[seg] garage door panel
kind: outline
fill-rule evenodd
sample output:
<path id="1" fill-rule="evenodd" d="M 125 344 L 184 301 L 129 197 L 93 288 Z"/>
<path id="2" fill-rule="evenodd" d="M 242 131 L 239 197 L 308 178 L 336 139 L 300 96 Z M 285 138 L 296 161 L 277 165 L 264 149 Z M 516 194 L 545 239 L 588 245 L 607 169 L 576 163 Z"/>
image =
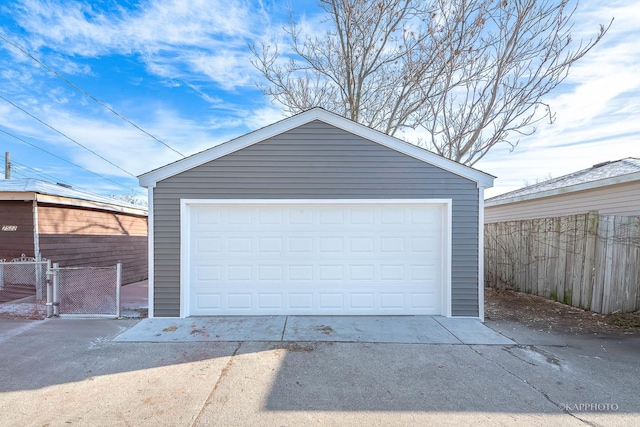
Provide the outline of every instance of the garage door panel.
<path id="1" fill-rule="evenodd" d="M 345 291 L 337 288 L 321 291 L 316 290 L 305 292 L 300 290 L 277 293 L 269 292 L 251 291 L 239 292 L 229 289 L 215 293 L 204 293 L 198 294 L 191 315 L 210 315 L 213 309 L 227 314 L 250 315 L 257 311 L 263 314 L 285 313 L 289 314 L 369 314 L 373 311 L 382 314 L 398 314 L 398 309 L 403 314 L 439 314 L 438 304 L 433 304 L 438 292 L 387 292 L 376 289 L 364 288 L 360 291 L 353 290 Z"/>
<path id="2" fill-rule="evenodd" d="M 429 293 L 415 293 L 411 295 L 410 302 L 412 308 L 417 309 L 424 309 L 435 310 L 436 308 L 433 303 L 434 299 L 436 296 L 436 292 L 431 292 Z"/>
<path id="3" fill-rule="evenodd" d="M 357 309 L 369 309 L 375 306 L 374 301 L 376 296 L 372 293 L 360 293 L 354 292 L 349 295 L 350 299 L 350 307 Z"/>
<path id="4" fill-rule="evenodd" d="M 217 293 L 215 294 L 200 293 L 195 296 L 196 314 L 202 310 L 207 310 L 205 311 L 214 310 L 218 310 L 222 308 L 221 302 L 222 298 L 222 295 Z"/>
<path id="5" fill-rule="evenodd" d="M 258 307 L 266 309 L 281 309 L 283 306 L 283 294 L 278 294 L 271 293 L 267 294 L 258 294 Z"/>
<path id="6" fill-rule="evenodd" d="M 288 305 L 289 308 L 294 314 L 297 310 L 298 312 L 313 311 L 313 294 L 308 292 L 307 293 L 295 292 L 291 292 L 287 294 L 289 304 Z"/>
<path id="7" fill-rule="evenodd" d="M 334 204 L 257 204 L 228 204 L 194 205 L 189 209 L 191 217 L 188 233 L 189 255 L 186 260 L 189 271 L 188 315 L 236 314 L 439 314 L 442 294 L 442 244 L 443 204 L 378 204 L 374 203 Z"/>
<path id="8" fill-rule="evenodd" d="M 201 253 L 221 253 L 221 239 L 218 237 L 197 237 L 197 250 Z"/>

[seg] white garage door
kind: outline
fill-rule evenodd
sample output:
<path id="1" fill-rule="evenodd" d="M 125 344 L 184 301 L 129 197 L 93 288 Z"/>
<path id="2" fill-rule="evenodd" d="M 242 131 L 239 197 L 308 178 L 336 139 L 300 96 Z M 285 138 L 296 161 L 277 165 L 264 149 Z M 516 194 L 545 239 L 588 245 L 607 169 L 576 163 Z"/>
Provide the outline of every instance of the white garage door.
<path id="1" fill-rule="evenodd" d="M 388 203 L 367 202 L 317 203 L 281 202 L 244 203 L 184 204 L 183 215 L 183 286 L 183 316 L 212 315 L 330 314 L 355 315 L 388 314 L 442 314 L 443 280 L 446 205 L 438 203 L 395 202 Z"/>

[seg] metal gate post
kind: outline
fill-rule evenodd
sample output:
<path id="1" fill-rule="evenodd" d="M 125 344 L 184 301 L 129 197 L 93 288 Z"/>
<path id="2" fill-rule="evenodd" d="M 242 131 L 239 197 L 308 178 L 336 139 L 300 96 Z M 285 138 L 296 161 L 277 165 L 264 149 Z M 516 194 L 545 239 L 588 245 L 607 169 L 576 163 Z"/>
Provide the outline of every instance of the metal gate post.
<path id="1" fill-rule="evenodd" d="M 46 284 L 47 288 L 46 293 L 46 304 L 47 318 L 51 318 L 53 315 L 53 280 L 54 272 L 51 265 L 51 260 L 47 260 L 47 270 L 46 277 L 47 275 Z"/>
<path id="2" fill-rule="evenodd" d="M 116 266 L 116 318 L 121 318 L 121 288 L 122 282 L 121 278 L 122 272 L 122 264 L 119 260 Z"/>
<path id="3" fill-rule="evenodd" d="M 35 264 L 34 264 L 36 283 L 36 301 L 41 301 L 43 298 L 43 290 L 44 286 L 41 268 L 42 268 L 41 257 L 40 253 L 35 253 Z"/>
<path id="4" fill-rule="evenodd" d="M 60 301 L 59 284 L 59 263 L 53 263 L 53 315 L 57 317 L 60 315 L 59 310 Z"/>

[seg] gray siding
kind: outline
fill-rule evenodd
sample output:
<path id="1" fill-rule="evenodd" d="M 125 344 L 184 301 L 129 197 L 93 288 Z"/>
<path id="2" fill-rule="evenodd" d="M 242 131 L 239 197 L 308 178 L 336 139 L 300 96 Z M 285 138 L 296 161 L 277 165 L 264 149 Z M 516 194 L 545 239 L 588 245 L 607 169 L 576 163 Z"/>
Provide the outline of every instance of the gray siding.
<path id="1" fill-rule="evenodd" d="M 244 149 L 158 182 L 154 191 L 155 317 L 179 316 L 180 244 L 180 199 L 286 199 L 307 198 L 324 199 L 451 198 L 453 202 L 452 239 L 452 312 L 453 316 L 478 316 L 478 190 L 475 182 L 430 165 L 319 121 L 314 121 Z"/>

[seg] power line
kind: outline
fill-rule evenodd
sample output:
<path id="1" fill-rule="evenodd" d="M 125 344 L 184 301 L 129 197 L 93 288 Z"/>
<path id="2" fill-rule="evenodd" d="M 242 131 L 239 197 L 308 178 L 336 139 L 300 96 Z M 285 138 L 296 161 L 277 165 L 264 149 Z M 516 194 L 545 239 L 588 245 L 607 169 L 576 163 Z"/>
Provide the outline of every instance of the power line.
<path id="1" fill-rule="evenodd" d="M 53 176 L 37 170 L 26 165 L 18 162 L 14 160 L 11 161 L 13 167 L 14 166 L 18 166 L 22 168 L 26 169 L 32 172 L 29 173 L 40 175 L 38 176 L 48 179 L 53 181 L 51 182 L 61 183 L 69 185 L 73 185 L 70 183 Z M 14 170 L 20 170 L 18 169 L 11 169 Z"/>
<path id="2" fill-rule="evenodd" d="M 28 52 L 23 48 L 0 34 L 0 38 L 29 57 L 41 66 L 51 72 L 66 83 L 115 115 L 119 118 L 123 120 L 161 144 L 173 151 L 185 159 L 186 156 L 169 145 L 148 132 L 137 125 L 130 120 L 123 116 L 113 109 L 99 100 L 89 93 L 72 82 L 52 68 L 45 64 L 33 55 Z"/>
<path id="3" fill-rule="evenodd" d="M 12 168 L 12 171 L 17 173 L 27 178 L 34 177 L 38 178 L 42 177 L 47 179 L 52 181 L 50 182 L 65 184 L 72 188 L 81 190 L 86 193 L 99 197 L 106 197 L 95 193 L 80 186 L 74 185 L 66 181 L 40 171 L 29 166 L 12 160 L 12 166 L 19 166 L 19 168 L 17 169 Z M 26 174 L 28 173 L 32 176 Z"/>
<path id="4" fill-rule="evenodd" d="M 5 97 L 0 94 L 0 98 L 2 99 L 21 111 L 49 128 L 72 142 L 85 149 L 101 159 L 122 171 L 131 176 L 135 178 L 136 176 L 123 168 L 112 162 L 96 152 L 75 140 L 64 133 L 58 130 L 24 109 L 18 105 L 14 103 Z"/>
<path id="5" fill-rule="evenodd" d="M 135 192 L 141 195 L 146 195 L 139 191 L 103 176 L 65 159 L 23 139 L 5 130 L 0 128 L 0 132 L 1 132 L 30 146 L 46 153 L 87 172 L 100 178 L 108 181 L 128 190 Z"/>

